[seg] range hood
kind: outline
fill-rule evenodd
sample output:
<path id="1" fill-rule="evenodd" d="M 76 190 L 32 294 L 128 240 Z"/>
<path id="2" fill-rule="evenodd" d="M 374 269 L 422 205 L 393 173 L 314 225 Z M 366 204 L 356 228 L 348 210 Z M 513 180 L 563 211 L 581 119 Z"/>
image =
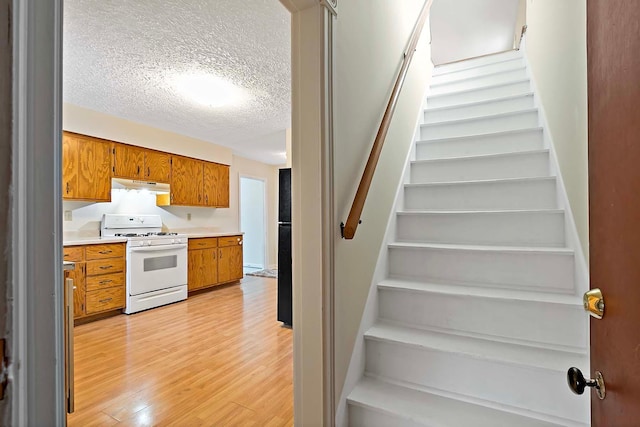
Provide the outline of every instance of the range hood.
<path id="1" fill-rule="evenodd" d="M 163 183 L 158 183 L 149 181 L 139 180 L 135 180 L 116 178 L 112 178 L 112 189 L 144 189 L 155 192 L 166 193 L 170 192 L 170 188 L 169 184 Z"/>

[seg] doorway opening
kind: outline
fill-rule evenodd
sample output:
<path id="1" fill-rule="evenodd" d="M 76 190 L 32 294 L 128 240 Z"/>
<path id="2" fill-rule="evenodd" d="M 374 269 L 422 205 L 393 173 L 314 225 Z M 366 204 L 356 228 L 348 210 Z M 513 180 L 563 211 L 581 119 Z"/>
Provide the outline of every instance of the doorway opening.
<path id="1" fill-rule="evenodd" d="M 246 176 L 240 176 L 240 225 L 241 229 L 244 233 L 243 243 L 244 247 L 243 268 L 245 274 L 262 270 L 268 267 L 265 262 L 266 258 L 266 209 L 265 180 L 258 178 L 254 178 Z"/>

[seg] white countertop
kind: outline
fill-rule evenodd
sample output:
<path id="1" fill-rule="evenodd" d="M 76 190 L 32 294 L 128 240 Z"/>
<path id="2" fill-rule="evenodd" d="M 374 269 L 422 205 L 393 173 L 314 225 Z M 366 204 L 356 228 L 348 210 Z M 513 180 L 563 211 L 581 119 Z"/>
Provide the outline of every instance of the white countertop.
<path id="1" fill-rule="evenodd" d="M 83 237 L 77 236 L 79 237 L 65 238 L 63 241 L 63 245 L 66 246 L 87 245 L 92 244 L 118 243 L 126 242 L 128 240 L 126 238 L 118 237 L 111 237 L 89 236 Z"/>
<path id="2" fill-rule="evenodd" d="M 205 231 L 199 232 L 183 232 L 180 234 L 185 234 L 189 238 L 196 238 L 217 237 L 243 235 L 245 232 L 217 232 L 213 231 L 209 232 Z"/>
<path id="3" fill-rule="evenodd" d="M 64 246 L 88 245 L 92 244 L 119 243 L 126 242 L 128 239 L 121 237 L 111 237 L 89 236 L 75 236 L 71 237 L 65 237 L 63 243 Z M 185 235 L 189 238 L 223 237 L 228 236 L 243 235 L 244 232 L 233 231 L 229 232 L 217 231 L 201 229 L 187 230 L 184 229 L 180 230 L 171 230 Z"/>

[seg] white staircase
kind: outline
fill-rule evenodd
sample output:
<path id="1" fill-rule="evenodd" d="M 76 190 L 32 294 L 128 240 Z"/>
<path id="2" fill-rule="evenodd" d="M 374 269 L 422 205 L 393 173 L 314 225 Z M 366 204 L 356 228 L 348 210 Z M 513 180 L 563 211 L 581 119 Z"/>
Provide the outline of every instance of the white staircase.
<path id="1" fill-rule="evenodd" d="M 436 68 L 427 101 L 427 106 L 409 172 L 410 182 L 404 185 L 402 208 L 396 214 L 394 240 L 387 245 L 388 277 L 377 284 L 377 321 L 365 334 L 365 374 L 347 397 L 349 426 L 527 427 L 532 426 L 589 426 L 589 397 L 573 395 L 566 383 L 566 370 L 574 365 L 588 372 L 588 318 L 582 309 L 574 251 L 567 246 L 568 228 L 549 149 L 522 53 L 513 51 Z"/>

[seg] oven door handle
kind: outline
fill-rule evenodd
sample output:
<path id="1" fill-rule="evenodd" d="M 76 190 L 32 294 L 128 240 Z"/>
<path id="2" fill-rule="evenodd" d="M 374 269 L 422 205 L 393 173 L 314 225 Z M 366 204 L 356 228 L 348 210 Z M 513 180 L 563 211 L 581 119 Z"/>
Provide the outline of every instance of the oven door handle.
<path id="1" fill-rule="evenodd" d="M 143 253 L 147 252 L 170 251 L 188 248 L 187 247 L 187 244 L 174 244 L 170 245 L 150 246 L 136 247 L 130 248 L 130 252 Z"/>

